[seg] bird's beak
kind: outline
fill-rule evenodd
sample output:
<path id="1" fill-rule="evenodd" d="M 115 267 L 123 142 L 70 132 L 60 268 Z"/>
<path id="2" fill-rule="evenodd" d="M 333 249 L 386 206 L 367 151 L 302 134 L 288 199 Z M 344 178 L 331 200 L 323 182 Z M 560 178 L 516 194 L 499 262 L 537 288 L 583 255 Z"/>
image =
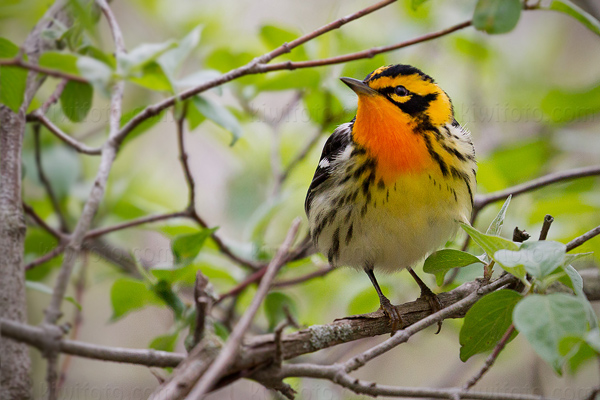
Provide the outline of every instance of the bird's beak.
<path id="1" fill-rule="evenodd" d="M 360 80 L 346 77 L 343 77 L 339 79 L 343 82 L 349 87 L 358 95 L 374 96 L 380 93 L 369 87 L 367 84 Z"/>

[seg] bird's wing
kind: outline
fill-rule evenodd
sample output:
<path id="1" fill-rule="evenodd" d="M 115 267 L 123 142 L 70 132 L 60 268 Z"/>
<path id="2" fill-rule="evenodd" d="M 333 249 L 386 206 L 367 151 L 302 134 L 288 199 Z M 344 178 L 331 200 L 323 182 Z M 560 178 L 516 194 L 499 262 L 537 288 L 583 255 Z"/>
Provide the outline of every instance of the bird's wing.
<path id="1" fill-rule="evenodd" d="M 332 170 L 332 164 L 340 153 L 342 153 L 347 146 L 351 141 L 351 132 L 354 120 L 353 122 L 340 125 L 327 140 L 325 144 L 321 155 L 320 160 L 308 190 L 305 202 L 305 209 L 307 216 L 309 213 L 312 200 L 320 185 L 329 178 Z"/>

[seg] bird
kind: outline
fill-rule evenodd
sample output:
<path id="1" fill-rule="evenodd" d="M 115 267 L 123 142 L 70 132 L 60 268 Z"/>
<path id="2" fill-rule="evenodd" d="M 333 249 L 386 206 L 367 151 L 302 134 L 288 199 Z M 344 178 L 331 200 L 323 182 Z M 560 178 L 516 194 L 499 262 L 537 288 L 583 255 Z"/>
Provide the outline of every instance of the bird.
<path id="1" fill-rule="evenodd" d="M 339 79 L 358 95 L 357 113 L 351 121 L 338 126 L 326 141 L 305 201 L 310 237 L 317 250 L 327 257 L 331 267 L 345 266 L 366 271 L 379 298 L 380 308 L 390 320 L 392 336 L 404 324 L 400 314 L 381 290 L 374 271 L 386 273 L 407 269 L 421 289 L 421 297 L 427 299 L 433 312 L 443 308 L 438 298 L 411 268 L 455 236 L 461 223 L 469 223 L 473 207 L 477 169 L 474 146 L 469 132 L 456 121 L 450 97 L 432 78 L 414 66 L 397 64 L 380 67 L 361 80 L 347 77 Z"/>

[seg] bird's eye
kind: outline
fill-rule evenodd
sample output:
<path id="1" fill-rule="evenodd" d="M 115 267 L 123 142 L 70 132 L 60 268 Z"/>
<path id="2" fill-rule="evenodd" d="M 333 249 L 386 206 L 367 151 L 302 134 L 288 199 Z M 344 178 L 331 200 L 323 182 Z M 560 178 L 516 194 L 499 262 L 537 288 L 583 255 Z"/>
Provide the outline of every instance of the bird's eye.
<path id="1" fill-rule="evenodd" d="M 410 93 L 409 92 L 405 87 L 400 85 L 400 86 L 395 87 L 394 92 L 397 95 L 403 97 L 401 96 L 406 96 Z"/>

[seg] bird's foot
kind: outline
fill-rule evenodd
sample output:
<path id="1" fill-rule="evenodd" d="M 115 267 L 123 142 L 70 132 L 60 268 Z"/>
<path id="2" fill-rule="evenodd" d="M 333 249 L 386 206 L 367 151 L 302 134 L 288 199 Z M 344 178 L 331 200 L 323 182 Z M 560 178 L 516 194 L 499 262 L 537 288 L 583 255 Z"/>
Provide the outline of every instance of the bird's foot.
<path id="1" fill-rule="evenodd" d="M 420 299 L 421 298 L 425 300 L 429 303 L 432 313 L 435 313 L 439 311 L 443 308 L 442 304 L 437 295 L 430 290 L 430 289 L 425 286 L 425 288 L 422 288 Z M 442 321 L 438 321 L 438 330 L 434 333 L 438 334 L 441 330 L 442 325 Z"/>
<path id="2" fill-rule="evenodd" d="M 388 317 L 390 319 L 391 327 L 391 335 L 393 336 L 398 329 L 404 325 L 401 314 L 400 314 L 395 306 L 385 297 L 380 299 L 380 307 Z"/>

